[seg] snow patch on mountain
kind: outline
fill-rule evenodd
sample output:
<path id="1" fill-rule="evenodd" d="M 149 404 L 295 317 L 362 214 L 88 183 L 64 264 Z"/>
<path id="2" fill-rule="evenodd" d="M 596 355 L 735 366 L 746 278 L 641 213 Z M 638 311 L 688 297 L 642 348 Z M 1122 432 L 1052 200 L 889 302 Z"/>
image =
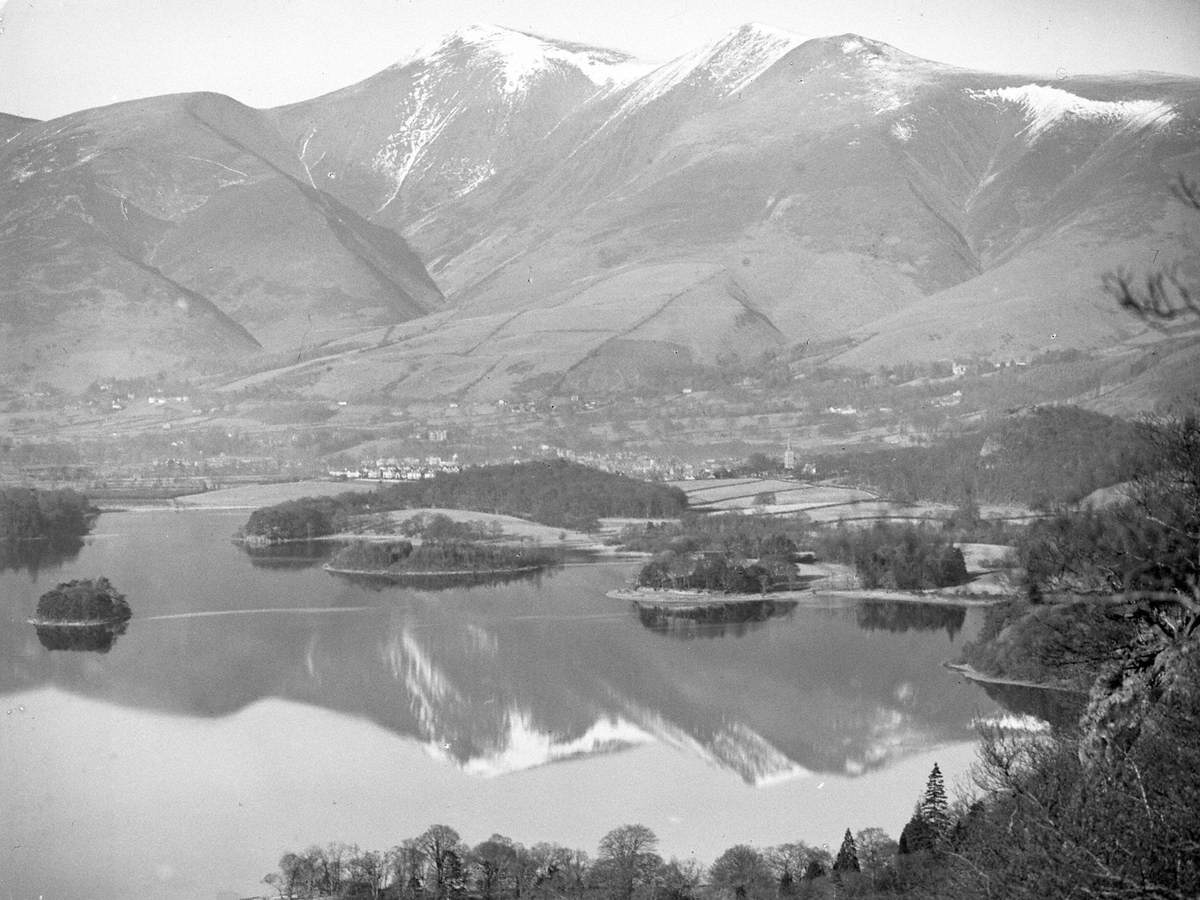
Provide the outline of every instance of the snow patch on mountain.
<path id="1" fill-rule="evenodd" d="M 408 177 L 422 160 L 433 143 L 462 110 L 458 105 L 448 109 L 439 107 L 428 84 L 429 72 L 416 77 L 411 93 L 405 97 L 399 112 L 403 117 L 399 128 L 387 136 L 371 162 L 371 168 L 392 180 L 392 190 L 375 212 L 380 212 L 395 200 Z"/>
<path id="2" fill-rule="evenodd" d="M 636 83 L 613 118 L 633 112 L 685 83 L 702 83 L 712 88 L 719 98 L 729 97 L 745 88 L 802 41 L 799 37 L 785 31 L 758 24 L 747 24 L 712 44 L 691 52 L 661 66 Z"/>
<path id="3" fill-rule="evenodd" d="M 828 80 L 841 81 L 838 90 L 824 92 L 818 95 L 821 99 L 841 103 L 853 102 L 867 106 L 876 116 L 898 110 L 910 103 L 919 89 L 947 72 L 951 67 L 914 56 L 889 45 L 854 34 L 846 34 L 805 42 L 816 61 L 809 63 L 813 71 Z"/>
<path id="4" fill-rule="evenodd" d="M 454 197 L 462 197 L 474 190 L 497 173 L 496 167 L 489 162 L 477 163 L 472 163 L 468 160 L 461 160 L 457 167 L 443 167 L 449 176 L 458 180 L 461 186 L 454 193 Z"/>
<path id="5" fill-rule="evenodd" d="M 996 100 L 1021 106 L 1028 123 L 1022 132 L 1031 142 L 1059 123 L 1071 119 L 1087 119 L 1111 122 L 1133 128 L 1164 125 L 1174 119 L 1175 111 L 1170 104 L 1156 100 L 1137 100 L 1105 101 L 1088 99 L 1059 88 L 1033 83 L 1025 85 L 983 90 L 966 91 L 972 98 Z"/>
<path id="6" fill-rule="evenodd" d="M 650 68 L 619 51 L 549 40 L 538 36 L 497 26 L 480 24 L 470 26 L 447 37 L 430 51 L 419 51 L 416 60 L 433 65 L 446 61 L 465 46 L 479 54 L 481 62 L 496 69 L 498 89 L 509 99 L 519 97 L 541 76 L 558 68 L 577 69 L 598 88 L 625 84 L 641 76 Z"/>
<path id="7" fill-rule="evenodd" d="M 391 186 L 375 213 L 383 212 L 399 195 L 408 179 L 437 165 L 436 142 L 455 119 L 470 113 L 468 105 L 489 107 L 499 118 L 493 127 L 506 128 L 511 117 L 518 114 L 530 92 L 545 75 L 580 73 L 591 82 L 597 93 L 622 85 L 644 74 L 650 68 L 619 51 L 551 40 L 493 25 L 473 25 L 457 32 L 392 68 L 412 72 L 411 88 L 396 100 L 397 126 L 386 136 L 370 163 L 372 169 L 387 178 Z M 496 167 L 492 158 L 455 159 L 442 164 L 442 174 L 455 181 L 454 196 L 465 196 L 496 174 Z M 466 99 L 461 80 L 465 72 L 484 81 L 490 96 L 485 99 Z"/>
<path id="8" fill-rule="evenodd" d="M 900 109 L 910 101 L 918 88 L 946 70 L 946 66 L 910 55 L 886 44 L 850 34 L 841 41 L 840 48 L 844 55 L 851 58 L 858 67 L 852 72 L 847 72 L 845 77 L 860 79 L 865 88 L 864 98 L 878 115 Z M 910 134 L 899 139 L 906 140 Z"/>

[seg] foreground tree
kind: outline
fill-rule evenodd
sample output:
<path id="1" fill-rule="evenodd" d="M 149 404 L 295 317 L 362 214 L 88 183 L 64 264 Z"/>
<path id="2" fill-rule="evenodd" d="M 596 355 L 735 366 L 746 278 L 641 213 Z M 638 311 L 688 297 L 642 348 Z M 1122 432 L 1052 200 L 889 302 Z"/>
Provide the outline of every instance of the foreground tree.
<path id="1" fill-rule="evenodd" d="M 590 867 L 590 860 L 586 852 L 551 843 L 541 842 L 532 846 L 528 852 L 532 875 L 530 882 L 530 891 L 537 897 L 579 897 L 586 891 L 586 880 Z"/>
<path id="2" fill-rule="evenodd" d="M 422 878 L 426 864 L 424 852 L 417 838 L 409 838 L 387 851 L 386 858 L 390 873 L 390 882 L 394 887 L 397 894 L 403 900 L 414 900 L 421 892 L 423 883 Z"/>
<path id="3" fill-rule="evenodd" d="M 1159 328 L 1179 316 L 1200 315 L 1200 293 L 1186 276 L 1179 262 L 1166 267 L 1158 269 L 1140 278 L 1127 269 L 1121 268 L 1104 276 L 1103 287 L 1124 308 L 1139 316 L 1152 327 Z M 1187 208 L 1200 213 L 1200 183 L 1181 174 L 1172 188 L 1172 194 Z"/>
<path id="4" fill-rule="evenodd" d="M 911 854 L 939 850 L 951 826 L 943 776 L 936 762 L 928 777 L 925 790 L 915 809 L 913 814 L 901 833 L 898 848 L 899 854 Z"/>
<path id="5" fill-rule="evenodd" d="M 855 839 L 847 827 L 842 843 L 832 867 L 833 873 L 857 873 L 861 871 Z"/>
<path id="6" fill-rule="evenodd" d="M 826 870 L 833 864 L 830 855 L 825 849 L 813 847 L 803 841 L 782 844 L 769 848 L 764 855 L 765 859 L 775 878 L 778 893 L 782 897 L 794 896 L 798 890 L 800 883 L 814 862 Z"/>
<path id="7" fill-rule="evenodd" d="M 741 844 L 727 849 L 709 868 L 709 882 L 724 896 L 744 900 L 769 896 L 772 888 L 771 870 L 763 856 L 756 848 Z"/>
<path id="8" fill-rule="evenodd" d="M 889 876 L 894 859 L 898 850 L 898 843 L 881 829 L 876 827 L 870 827 L 855 833 L 858 860 L 862 872 L 875 888 L 881 887 Z"/>
<path id="9" fill-rule="evenodd" d="M 356 853 L 349 858 L 347 865 L 349 873 L 349 886 L 356 896 L 360 896 L 374 900 L 379 900 L 388 880 L 388 867 L 385 855 L 378 851 L 367 850 Z M 340 895 L 340 891 L 334 892 Z"/>
<path id="10" fill-rule="evenodd" d="M 433 893 L 437 898 L 449 897 L 452 878 L 461 874 L 461 856 L 459 850 L 461 839 L 457 831 L 447 825 L 432 825 L 415 841 L 433 870 Z"/>
<path id="11" fill-rule="evenodd" d="M 517 865 L 517 851 L 511 839 L 495 833 L 492 837 L 473 848 L 471 855 L 472 868 L 475 874 L 474 882 L 476 889 L 483 900 L 491 900 L 506 891 L 514 876 Z"/>
<path id="12" fill-rule="evenodd" d="M 597 861 L 592 874 L 608 896 L 629 900 L 638 888 L 652 884 L 654 874 L 663 861 L 657 853 L 658 839 L 652 830 L 641 824 L 623 825 L 609 832 L 601 839 Z"/>
<path id="13" fill-rule="evenodd" d="M 935 762 L 927 780 L 925 791 L 920 804 L 921 815 L 939 840 L 944 838 L 949 828 L 948 804 L 944 781 L 939 765 Z"/>
<path id="14" fill-rule="evenodd" d="M 693 859 L 683 862 L 672 859 L 660 866 L 655 878 L 655 896 L 668 900 L 695 900 L 699 897 L 704 875 L 703 867 Z"/>

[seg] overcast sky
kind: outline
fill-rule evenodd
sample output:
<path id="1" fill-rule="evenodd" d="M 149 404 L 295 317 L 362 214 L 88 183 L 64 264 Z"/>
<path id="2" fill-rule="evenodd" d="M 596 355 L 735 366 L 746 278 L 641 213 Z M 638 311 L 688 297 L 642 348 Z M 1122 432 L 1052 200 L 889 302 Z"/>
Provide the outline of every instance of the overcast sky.
<path id="1" fill-rule="evenodd" d="M 0 111 L 41 118 L 141 96 L 193 90 L 221 91 L 253 106 L 269 106 L 307 98 L 359 81 L 459 27 L 481 21 L 621 49 L 649 61 L 663 61 L 716 38 L 746 21 L 764 22 L 809 38 L 852 31 L 890 43 L 914 54 L 952 64 L 995 71 L 1058 75 L 1146 69 L 1200 75 L 1200 0 L 692 0 L 505 0 L 496 3 L 477 0 L 7 0 L 0 8 Z"/>

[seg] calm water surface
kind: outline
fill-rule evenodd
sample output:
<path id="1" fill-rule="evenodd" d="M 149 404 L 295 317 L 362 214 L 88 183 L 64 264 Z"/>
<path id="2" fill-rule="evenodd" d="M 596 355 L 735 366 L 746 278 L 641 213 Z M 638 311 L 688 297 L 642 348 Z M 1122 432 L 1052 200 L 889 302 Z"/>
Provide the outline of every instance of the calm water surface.
<path id="1" fill-rule="evenodd" d="M 646 627 L 627 604 L 603 596 L 629 578 L 637 563 L 569 566 L 533 581 L 441 591 L 369 586 L 321 571 L 320 551 L 291 548 L 252 558 L 228 541 L 246 512 L 160 510 L 104 514 L 78 554 L 0 572 L 0 898 L 214 898 L 221 891 L 256 895 L 283 851 L 339 839 L 382 850 L 439 822 L 454 826 L 471 844 L 499 831 L 527 844 L 546 839 L 594 851 L 601 835 L 619 824 L 642 821 L 658 834 L 665 854 L 711 861 L 732 843 L 770 844 L 799 839 L 836 846 L 844 829 L 879 825 L 898 836 L 935 760 L 951 777 L 964 773 L 974 757 L 973 719 L 1001 711 L 993 699 L 940 667 L 977 628 L 982 614 L 915 606 L 815 601 L 769 621 L 723 626 Z M 134 619 L 107 649 L 50 650 L 27 622 L 39 595 L 62 579 L 107 575 L 132 604 Z"/>

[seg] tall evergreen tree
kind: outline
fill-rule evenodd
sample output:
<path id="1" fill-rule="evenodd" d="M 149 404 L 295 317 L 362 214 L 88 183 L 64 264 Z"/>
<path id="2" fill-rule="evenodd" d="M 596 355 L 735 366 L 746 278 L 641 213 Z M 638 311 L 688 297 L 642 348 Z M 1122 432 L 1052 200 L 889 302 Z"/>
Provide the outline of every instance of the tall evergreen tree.
<path id="1" fill-rule="evenodd" d="M 854 838 L 849 829 L 847 829 L 832 868 L 834 873 L 857 872 L 861 871 L 857 853 L 857 848 Z"/>
<path id="2" fill-rule="evenodd" d="M 926 788 L 909 821 L 901 833 L 898 851 L 903 854 L 936 849 L 948 835 L 951 826 L 944 782 L 940 767 L 935 763 L 927 780 Z"/>
<path id="3" fill-rule="evenodd" d="M 919 807 L 920 815 L 932 832 L 936 841 L 943 839 L 949 831 L 950 823 L 944 780 L 938 764 L 935 763 L 928 778 L 926 788 Z"/>

